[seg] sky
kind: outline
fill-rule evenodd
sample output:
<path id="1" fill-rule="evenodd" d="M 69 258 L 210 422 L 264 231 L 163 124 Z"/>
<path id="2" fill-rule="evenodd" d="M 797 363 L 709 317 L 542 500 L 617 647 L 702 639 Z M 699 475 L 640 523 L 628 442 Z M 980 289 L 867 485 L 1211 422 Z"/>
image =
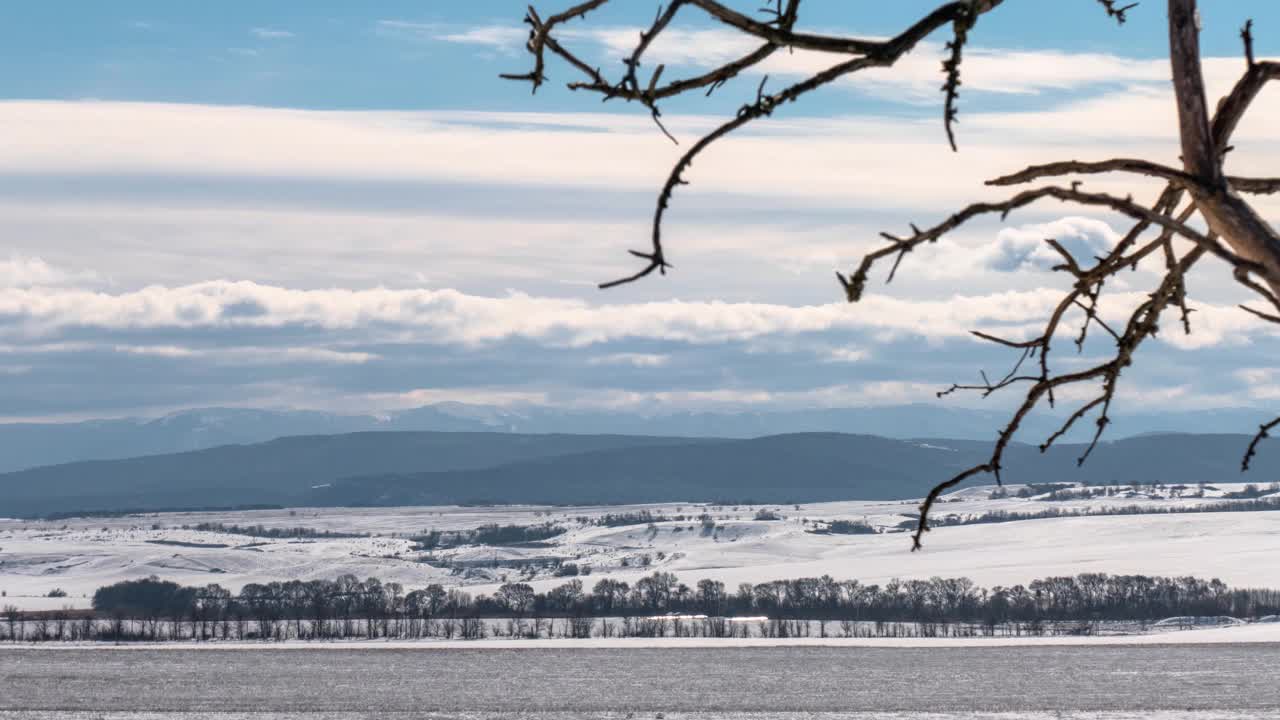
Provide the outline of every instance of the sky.
<path id="1" fill-rule="evenodd" d="M 640 268 L 626 250 L 645 247 L 657 190 L 682 150 L 765 88 L 779 88 L 833 62 L 830 56 L 783 52 L 707 98 L 699 93 L 664 105 L 664 121 L 681 145 L 665 139 L 642 108 L 567 90 L 575 70 L 554 60 L 540 92 L 497 75 L 528 70 L 522 2 L 306 1 L 187 3 L 135 0 L 95 3 L 48 0 L 9 8 L 0 39 L 0 422 L 157 415 L 186 408 L 229 406 L 382 413 L 443 401 L 647 412 L 868 406 L 920 402 L 1003 407 L 1016 398 L 934 397 L 939 388 L 1005 370 L 1012 358 L 968 334 L 973 329 L 1029 338 L 1067 285 L 1042 241 L 1053 236 L 1079 251 L 1102 251 L 1127 229 L 1117 217 L 1049 204 L 971 225 L 906 259 L 893 284 L 874 283 L 862 304 L 845 305 L 833 271 L 852 269 L 884 232 L 935 223 L 969 202 L 997 197 L 982 181 L 1039 162 L 1125 155 L 1178 164 L 1162 2 L 1143 2 L 1118 26 L 1092 1 L 1009 0 L 978 22 L 965 55 L 957 154 L 945 145 L 939 70 L 946 34 L 935 34 L 897 66 L 844 80 L 714 146 L 696 163 L 674 201 L 665 227 L 672 273 L 606 292 L 594 286 Z M 1122 409 L 1175 411 L 1277 405 L 1276 333 L 1234 307 L 1246 298 L 1221 266 L 1208 263 L 1190 278 L 1195 333 L 1163 332 L 1121 381 Z M 1280 5 L 1270 0 L 1202 3 L 1205 72 L 1211 95 L 1222 95 L 1243 69 L 1238 29 L 1253 18 L 1258 56 L 1280 56 Z M 702 72 L 752 47 L 732 31 L 687 7 L 649 53 L 668 78 Z M 617 0 L 599 13 L 565 26 L 564 40 L 612 77 L 658 5 L 644 0 Z M 800 26 L 814 32 L 887 37 L 934 8 L 934 2 L 854 3 L 805 0 Z M 1236 134 L 1230 172 L 1272 176 L 1280 158 L 1280 88 L 1265 90 Z M 1159 276 L 1144 267 L 1114 282 L 1108 318 L 1140 299 Z M 1058 367 L 1069 370 L 1104 356 L 1106 343 L 1089 344 L 1078 355 L 1064 338 Z M 1091 178 L 1087 186 L 1154 198 L 1153 184 Z M 1272 223 L 1280 219 L 1280 200 L 1261 198 L 1256 205 Z M 569 3 L 539 1 L 544 17 Z M 752 13 L 759 1 L 730 3 Z"/>

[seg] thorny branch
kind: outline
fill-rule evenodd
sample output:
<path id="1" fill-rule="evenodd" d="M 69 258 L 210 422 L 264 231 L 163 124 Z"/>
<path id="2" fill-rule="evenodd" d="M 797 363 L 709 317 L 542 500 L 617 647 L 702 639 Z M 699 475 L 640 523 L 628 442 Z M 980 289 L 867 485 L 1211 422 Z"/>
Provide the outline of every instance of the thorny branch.
<path id="1" fill-rule="evenodd" d="M 1115 0 L 1097 0 L 1104 8 L 1109 17 L 1113 17 L 1119 24 L 1123 25 L 1127 19 L 1127 12 L 1132 9 L 1138 6 L 1137 2 L 1131 3 L 1117 7 Z"/>
<path id="2" fill-rule="evenodd" d="M 649 251 L 631 250 L 630 254 L 646 262 L 637 273 L 599 285 L 606 289 L 633 282 L 657 271 L 663 275 L 669 267 L 662 240 L 662 223 L 676 188 L 688 183 L 684 176 L 695 160 L 709 145 L 758 119 L 770 116 L 777 107 L 867 68 L 892 66 L 933 32 L 950 23 L 956 35 L 948 45 L 951 57 L 944 63 L 944 127 L 953 146 L 962 47 L 978 17 L 1000 4 L 1004 0 L 963 0 L 947 3 L 888 40 L 834 37 L 794 31 L 801 0 L 789 0 L 769 12 L 775 19 L 764 23 L 733 10 L 717 0 L 672 0 L 640 37 L 637 46 L 624 63 L 628 71 L 619 81 L 613 82 L 558 41 L 552 33 L 556 26 L 606 5 L 610 0 L 591 0 L 544 20 L 531 6 L 524 21 L 531 27 L 527 48 L 534 57 L 534 68 L 528 73 L 502 75 L 508 79 L 530 82 L 535 91 L 545 80 L 545 56 L 548 49 L 586 76 L 586 80 L 569 83 L 569 89 L 597 92 L 605 101 L 616 98 L 637 102 L 649 109 L 656 122 L 661 116 L 657 101 L 701 87 L 712 91 L 782 48 L 805 50 L 849 56 L 822 71 L 769 95 L 761 82 L 753 102 L 743 105 L 734 117 L 701 138 L 680 157 L 662 187 L 655 208 Z M 642 55 L 685 6 L 697 7 L 712 18 L 763 41 L 761 46 L 748 55 L 701 75 L 659 84 L 664 67 L 659 65 L 644 88 L 636 77 Z"/>
<path id="3" fill-rule="evenodd" d="M 1251 461 L 1256 454 L 1257 447 L 1261 441 L 1270 437 L 1268 433 L 1280 424 L 1280 418 L 1277 418 L 1261 426 L 1251 441 L 1242 462 L 1242 471 L 1248 471 L 1250 466 Z"/>
<path id="4" fill-rule="evenodd" d="M 881 233 L 888 244 L 866 255 L 849 276 L 836 272 L 849 303 L 862 299 L 874 266 L 893 257 L 887 280 L 892 281 L 908 253 L 983 215 L 1006 215 L 1045 199 L 1118 213 L 1134 222 L 1124 236 L 1101 257 L 1079 258 L 1053 237 L 1045 242 L 1063 261 L 1051 269 L 1070 278 L 1070 286 L 1046 320 L 1041 333 L 1030 339 L 1009 339 L 974 330 L 974 336 L 1017 352 L 1013 368 L 994 382 L 982 371 L 980 384 L 955 384 L 937 395 L 973 390 L 985 396 L 1016 386 L 1026 389 L 1009 422 L 999 432 L 990 458 L 935 486 L 922 503 L 912 549 L 919 549 L 935 502 L 943 493 L 973 477 L 990 474 L 1000 484 L 1003 456 L 1027 416 L 1043 402 L 1053 408 L 1062 389 L 1083 384 L 1096 386 L 1098 392 L 1080 403 L 1039 447 L 1043 453 L 1087 417 L 1093 417 L 1093 437 L 1077 460 L 1084 463 L 1108 427 L 1120 377 L 1144 342 L 1158 334 L 1164 311 L 1175 307 L 1183 333 L 1193 331 L 1185 275 L 1206 255 L 1229 264 L 1240 284 L 1261 296 L 1276 313 L 1243 307 L 1257 318 L 1280 324 L 1280 238 L 1239 195 L 1280 193 L 1280 178 L 1231 177 L 1221 168 L 1234 130 L 1263 86 L 1280 77 L 1280 63 L 1255 59 L 1251 20 L 1241 30 L 1246 70 L 1210 118 L 1201 75 L 1195 0 L 1169 0 L 1170 52 L 1183 152 L 1179 168 L 1135 157 L 1039 164 L 989 181 L 988 186 L 1017 186 L 1045 179 L 1114 173 L 1161 180 L 1166 186 L 1150 206 L 1113 194 L 1083 190 L 1079 181 L 1024 189 L 1003 200 L 973 203 L 926 230 L 911 224 L 908 236 Z M 567 87 L 644 106 L 663 132 L 659 102 L 695 90 L 710 94 L 781 50 L 801 50 L 837 56 L 828 68 L 771 93 L 766 91 L 767 76 L 756 88 L 753 99 L 683 152 L 661 186 L 652 221 L 650 250 L 629 252 L 646 263 L 634 274 L 600 285 L 611 288 L 669 269 L 661 230 L 672 198 L 694 162 L 711 144 L 813 91 L 861 71 L 892 66 L 933 32 L 952 26 L 943 64 L 943 127 L 953 151 L 963 49 L 980 17 L 1000 5 L 1003 0 L 962 0 L 946 3 L 889 39 L 873 39 L 808 33 L 797 30 L 801 0 L 771 0 L 763 10 L 764 21 L 745 15 L 716 0 L 671 0 L 640 35 L 632 52 L 623 59 L 624 74 L 612 81 L 556 39 L 555 28 L 607 5 L 611 0 L 588 0 L 544 20 L 531 6 L 524 21 L 531 27 L 527 48 L 535 60 L 531 72 L 502 76 L 531 83 L 534 92 L 544 82 L 547 51 L 562 59 L 582 76 Z M 641 73 L 643 57 L 686 7 L 696 8 L 709 17 L 754 39 L 759 44 L 745 55 L 698 75 L 672 79 L 660 63 L 645 78 Z M 1162 276 L 1143 302 L 1131 309 L 1123 325 L 1104 318 L 1100 304 L 1109 281 L 1123 271 L 1136 269 L 1144 259 L 1162 258 Z M 1077 317 L 1081 324 L 1073 342 L 1082 353 L 1092 328 L 1100 328 L 1114 348 L 1109 359 L 1082 370 L 1058 373 L 1052 369 L 1053 343 Z M 1280 417 L 1261 427 L 1246 450 L 1241 469 L 1247 470 L 1261 443 L 1280 423 Z M 1137 3 L 1097 0 L 1109 17 L 1122 26 Z M 1191 223 L 1198 218 L 1209 228 L 1203 232 Z"/>

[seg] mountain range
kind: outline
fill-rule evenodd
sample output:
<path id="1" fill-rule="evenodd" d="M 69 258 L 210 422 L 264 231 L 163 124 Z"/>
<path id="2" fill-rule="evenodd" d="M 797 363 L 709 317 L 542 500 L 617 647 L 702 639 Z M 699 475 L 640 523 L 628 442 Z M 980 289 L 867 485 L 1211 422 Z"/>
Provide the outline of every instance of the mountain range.
<path id="1" fill-rule="evenodd" d="M 528 503 L 573 504 L 699 501 L 791 503 L 846 499 L 907 499 L 921 496 L 936 483 L 988 458 L 991 442 L 958 439 L 909 440 L 843 433 L 799 433 L 743 439 L 610 435 L 526 434 L 503 432 L 364 432 L 279 438 L 271 441 L 117 460 L 81 461 L 0 474 L 0 516 L 34 516 L 75 511 L 134 510 L 272 503 L 289 506 L 381 506 L 427 504 Z M 1240 473 L 1240 460 L 1250 438 L 1242 435 L 1153 434 L 1101 443 L 1082 469 L 1076 466 L 1085 446 L 1065 443 L 1042 454 L 1035 446 L 1012 443 L 1004 461 L 1003 477 L 1006 482 L 1181 483 L 1249 481 L 1265 485 L 1280 479 L 1280 455 L 1265 442 L 1248 476 Z"/>
<path id="2" fill-rule="evenodd" d="M 1007 412 L 920 404 L 878 407 L 746 412 L 714 412 L 645 414 L 640 412 L 567 410 L 544 407 L 509 408 L 457 403 L 439 403 L 380 417 L 303 411 L 214 408 L 185 411 L 154 419 L 115 419 L 70 423 L 0 424 L 0 473 L 75 461 L 119 459 L 205 449 L 234 444 L 253 444 L 284 437 L 382 431 L 422 431 L 595 434 L 746 439 L 771 435 L 822 432 L 876 435 L 891 438 L 939 437 L 966 440 L 991 440 L 1007 420 Z M 1229 409 L 1188 413 L 1137 414 L 1115 418 L 1108 432 L 1112 439 L 1152 432 L 1249 432 L 1268 417 L 1251 409 Z M 1060 418 L 1034 415 L 1025 422 L 1021 437 L 1034 441 L 1052 432 Z"/>

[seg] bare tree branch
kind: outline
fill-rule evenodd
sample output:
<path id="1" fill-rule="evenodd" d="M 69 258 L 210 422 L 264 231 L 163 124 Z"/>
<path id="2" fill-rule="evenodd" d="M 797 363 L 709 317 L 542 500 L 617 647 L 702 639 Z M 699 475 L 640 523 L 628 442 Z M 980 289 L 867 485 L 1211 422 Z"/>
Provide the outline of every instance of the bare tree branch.
<path id="1" fill-rule="evenodd" d="M 547 48 L 588 77 L 586 82 L 570 83 L 569 88 L 598 92 L 606 99 L 618 98 L 643 103 L 660 126 L 658 100 L 695 88 L 714 88 L 784 47 L 855 56 L 773 94 L 764 94 L 762 83 L 754 102 L 741 107 L 735 117 L 708 133 L 680 157 L 661 189 L 655 211 L 649 251 L 629 251 L 647 264 L 634 274 L 599 285 L 605 289 L 633 282 L 657 271 L 663 275 L 669 266 L 662 243 L 661 226 L 676 187 L 686 183 L 684 176 L 695 158 L 711 144 L 757 119 L 771 115 L 775 108 L 846 76 L 868 68 L 892 66 L 931 33 L 949 23 L 953 25 L 955 37 L 949 45 L 952 55 L 943 68 L 946 72 L 944 122 L 949 140 L 954 147 L 955 102 L 958 95 L 961 46 L 979 16 L 999 5 L 1002 0 L 968 0 L 946 3 L 889 40 L 842 38 L 793 32 L 801 0 L 790 0 L 772 23 L 759 22 L 714 0 L 673 0 L 655 19 L 648 31 L 641 33 L 639 43 L 625 62 L 627 73 L 618 83 L 610 83 L 601 73 L 566 48 L 551 34 L 556 26 L 598 8 L 610 0 L 590 0 L 542 21 L 532 7 L 525 19 L 532 29 L 527 48 L 534 57 L 534 69 L 527 73 L 502 75 L 508 79 L 531 82 L 535 91 L 545 79 L 545 53 Z M 642 56 L 656 37 L 667 28 L 684 5 L 695 6 L 721 22 L 763 40 L 766 44 L 741 59 L 696 77 L 659 86 L 657 70 L 643 89 L 637 75 Z"/>
<path id="2" fill-rule="evenodd" d="M 1043 198 L 1054 198 L 1064 202 L 1088 206 L 1106 207 L 1133 218 L 1160 226 L 1205 248 L 1208 252 L 1233 265 L 1253 271 L 1261 270 L 1261 266 L 1233 254 L 1214 239 L 1169 216 L 1134 203 L 1131 199 L 1118 197 L 1103 193 L 1087 193 L 1075 187 L 1047 186 L 1021 192 L 1005 201 L 976 203 L 963 209 L 938 225 L 905 238 L 881 233 L 892 244 L 866 255 L 856 271 L 847 278 L 842 274 L 836 273 L 850 302 L 858 302 L 865 289 L 869 272 L 877 261 L 887 256 L 912 251 L 922 244 L 931 243 L 977 216 L 998 213 L 1002 219 L 1014 210 L 1031 204 Z"/>
<path id="3" fill-rule="evenodd" d="M 1209 121 L 1199 50 L 1199 31 L 1196 0 L 1168 0 L 1170 50 L 1184 170 L 1199 181 L 1188 189 L 1197 203 L 1198 210 L 1212 231 L 1219 235 L 1238 255 L 1260 266 L 1259 274 L 1276 294 L 1280 294 L 1280 235 L 1249 205 L 1231 190 L 1222 168 L 1222 157 L 1225 144 Z M 1260 72 L 1260 65 L 1247 59 L 1246 78 Z M 1246 40 L 1246 53 L 1251 55 L 1251 39 Z M 1245 37 L 1251 38 L 1251 32 L 1245 31 Z"/>
<path id="4" fill-rule="evenodd" d="M 1252 459 L 1256 456 L 1257 448 L 1262 441 L 1269 438 L 1269 432 L 1280 424 L 1280 418 L 1276 418 L 1268 423 L 1261 425 L 1258 431 L 1252 439 L 1247 449 L 1242 462 L 1242 473 L 1249 470 Z"/>
<path id="5" fill-rule="evenodd" d="M 1015 383 L 1031 382 L 1023 403 L 1000 435 L 990 460 L 938 485 L 922 505 L 913 547 L 919 548 L 922 534 L 928 530 L 928 515 L 938 494 L 977 474 L 992 473 L 1000 482 L 999 471 L 1004 450 L 1025 416 L 1044 396 L 1052 406 L 1054 388 L 1100 378 L 1103 383 L 1101 394 L 1078 407 L 1040 447 L 1043 453 L 1086 415 L 1098 411 L 1093 438 L 1077 462 L 1085 462 L 1106 429 L 1120 374 L 1141 342 L 1158 332 L 1158 318 L 1166 305 L 1178 306 L 1185 332 L 1191 332 L 1185 285 L 1185 272 L 1206 252 L 1231 264 L 1239 281 L 1280 309 L 1280 294 L 1268 287 L 1276 278 L 1267 261 L 1280 253 L 1242 256 L 1260 236 L 1264 245 L 1272 229 L 1251 222 L 1253 211 L 1230 191 L 1271 192 L 1278 184 L 1271 180 L 1227 177 L 1221 170 L 1221 159 L 1231 132 L 1263 84 L 1277 72 L 1250 59 L 1245 75 L 1222 102 L 1212 123 L 1198 120 L 1195 97 L 1180 97 L 1180 114 L 1184 125 L 1183 144 L 1212 159 L 1185 160 L 1182 171 L 1140 159 L 1118 158 L 1095 162 L 1069 161 L 1039 165 L 990 181 L 990 185 L 1014 185 L 1049 176 L 1118 172 L 1161 178 L 1170 184 L 1151 210 L 1106 194 L 1082 193 L 1076 183 L 1069 188 L 1051 187 L 1024 191 L 1004 202 L 972 204 L 934 228 L 902 238 L 884 234 L 891 244 L 867 255 L 850 278 L 838 275 L 850 302 L 861 298 L 870 268 L 879 259 L 895 254 L 895 266 L 906 253 L 923 243 L 932 242 L 974 216 L 998 212 L 1003 217 L 1012 210 L 1047 196 L 1084 205 L 1106 206 L 1138 220 L 1138 224 L 1109 255 L 1087 270 L 1058 243 L 1049 243 L 1065 260 L 1057 268 L 1076 277 L 1076 285 L 1051 316 L 1045 333 L 1036 340 L 1016 344 L 1022 351 L 1014 368 L 1020 367 L 1027 353 L 1039 351 L 1042 374 L 1038 377 L 1011 375 L 994 384 L 984 380 L 983 386 L 953 386 L 939 395 L 967 389 L 981 391 L 984 396 Z M 1124 333 L 1117 333 L 1096 315 L 1097 302 L 1104 279 L 1126 265 L 1132 266 L 1155 249 L 1165 252 L 1166 273 L 1160 287 L 1134 312 Z M 1089 322 L 1098 322 L 1117 343 L 1114 360 L 1080 373 L 1051 376 L 1048 366 L 1049 346 L 1067 307 L 1083 310 L 1086 319 L 1076 346 L 1082 350 Z M 1226 228 L 1246 237 L 1245 243 L 1237 239 L 1231 251 L 1221 245 L 1212 232 L 1206 236 L 1185 225 L 1194 211 L 1204 212 L 1207 204 L 1232 221 L 1210 223 L 1211 229 Z M 1162 227 L 1161 236 L 1130 255 L 1125 254 L 1141 232 L 1151 225 Z M 1174 254 L 1171 238 L 1177 236 L 1193 241 L 1196 247 L 1179 261 Z M 1194 202 L 1175 219 L 1170 216 L 1184 190 L 1193 194 Z M 1172 43 L 1188 42 L 1180 35 L 1176 8 L 1171 19 Z M 1180 86 L 1198 83 L 1198 48 L 1193 48 L 1196 75 L 1179 81 Z M 1263 319 L 1280 321 L 1280 317 L 1249 310 Z M 1253 274 L 1266 279 L 1266 284 L 1252 281 Z M 1171 6 L 1190 0 L 1171 0 Z M 1187 133 L 1200 137 L 1188 142 Z"/>
<path id="6" fill-rule="evenodd" d="M 958 110 L 956 106 L 959 94 L 961 65 L 963 57 L 963 50 L 968 38 L 968 33 L 976 23 L 977 17 L 973 12 L 967 12 L 962 14 L 953 21 L 953 39 L 946 44 L 949 55 L 941 64 L 946 78 L 942 87 L 945 97 L 944 104 L 943 123 L 949 144 L 953 152 L 958 151 L 954 130 L 954 125 L 957 121 Z"/>
<path id="7" fill-rule="evenodd" d="M 1269 314 L 1255 309 L 1245 305 L 1239 305 L 1239 308 L 1261 319 L 1274 323 L 1280 324 L 1280 315 Z"/>
<path id="8" fill-rule="evenodd" d="M 1097 0 L 1103 6 L 1109 17 L 1115 18 L 1118 24 L 1123 25 L 1127 19 L 1127 11 L 1137 7 L 1139 3 L 1135 2 L 1117 7 L 1115 0 Z"/>
<path id="9" fill-rule="evenodd" d="M 1194 177 L 1182 171 L 1145 160 L 1128 158 L 1117 158 L 1096 162 L 1074 161 L 1064 161 L 1031 166 L 1019 172 L 1003 176 L 987 181 L 986 185 L 1003 186 L 1022 184 L 1045 177 L 1079 174 L 1092 174 L 1112 172 L 1124 172 L 1155 177 L 1184 186 L 1196 182 Z"/>
<path id="10" fill-rule="evenodd" d="M 502 79 L 529 81 L 535 93 L 545 79 L 545 49 L 549 47 L 552 51 L 574 65 L 582 72 L 599 77 L 599 72 L 566 51 L 550 33 L 557 26 L 572 19 L 585 17 L 590 12 L 608 3 L 611 0 L 587 0 L 549 18 L 544 23 L 533 6 L 529 6 L 524 22 L 530 26 L 530 36 L 526 46 L 535 59 L 535 66 L 530 72 L 522 74 L 501 74 Z"/>
<path id="11" fill-rule="evenodd" d="M 993 186 L 1006 186 L 1026 183 L 1039 178 L 1081 174 L 1097 174 L 1113 172 L 1121 172 L 1163 179 L 1185 189 L 1199 187 L 1199 180 L 1190 174 L 1177 169 L 1143 160 L 1130 158 L 1115 158 L 1096 162 L 1080 161 L 1065 161 L 1031 166 L 1021 171 L 989 180 L 986 184 Z M 1225 181 L 1233 190 L 1253 194 L 1268 194 L 1280 192 L 1280 178 L 1250 178 L 1228 176 Z"/>
<path id="12" fill-rule="evenodd" d="M 1263 298 L 1277 313 L 1243 308 L 1260 319 L 1280 323 L 1280 235 L 1239 195 L 1280 193 L 1280 179 L 1228 176 L 1223 166 L 1232 134 L 1265 84 L 1280 77 L 1280 63 L 1255 59 L 1251 20 L 1241 30 L 1246 70 L 1210 116 L 1201 74 L 1196 0 L 1168 0 L 1170 53 L 1181 147 L 1181 168 L 1135 157 L 1037 164 L 987 182 L 993 186 L 1015 186 L 1050 178 L 1116 173 L 1162 180 L 1166 187 L 1149 206 L 1109 193 L 1084 191 L 1078 181 L 1024 189 L 1003 200 L 970 204 L 929 229 L 911 226 L 908 236 L 881 233 L 887 244 L 865 255 L 850 276 L 836 273 L 849 303 L 863 298 L 871 269 L 892 257 L 887 280 L 892 281 L 908 254 L 980 216 L 1007 214 L 1046 199 L 1113 212 L 1134 221 L 1122 238 L 1100 257 L 1077 257 L 1054 237 L 1045 242 L 1063 261 L 1052 269 L 1071 280 L 1036 338 L 1011 340 L 976 330 L 974 336 L 1017 353 L 1011 369 L 993 381 L 984 370 L 979 384 L 954 384 L 937 395 L 973 390 L 985 396 L 1016 386 L 1025 393 L 1007 424 L 1000 430 L 989 459 L 935 486 L 923 501 L 912 548 L 918 549 L 939 495 L 975 476 L 991 474 L 999 484 L 1004 454 L 1027 416 L 1043 402 L 1054 408 L 1061 389 L 1084 384 L 1098 388 L 1074 408 L 1039 447 L 1043 453 L 1089 416 L 1095 429 L 1078 462 L 1085 462 L 1107 429 L 1121 376 L 1142 344 L 1158 334 L 1164 311 L 1175 307 L 1183 333 L 1193 331 L 1185 275 L 1207 255 L 1230 265 L 1238 282 Z M 543 20 L 532 7 L 527 14 L 532 71 L 503 77 L 530 82 L 535 90 L 545 81 L 546 52 L 561 58 L 581 76 L 567 87 L 643 105 L 663 131 L 659 102 L 694 90 L 710 93 L 783 49 L 798 49 L 836 56 L 829 67 L 771 93 L 762 79 L 751 101 L 684 151 L 660 188 L 652 221 L 650 249 L 629 251 L 646 264 L 635 273 L 600 286 L 615 287 L 669 269 L 661 231 L 673 196 L 697 158 L 713 143 L 822 87 L 866 69 L 891 67 L 931 34 L 950 24 L 952 33 L 943 65 L 943 129 L 953 150 L 964 47 L 979 17 L 999 6 L 1002 0 L 963 0 L 945 3 L 890 39 L 875 39 L 815 34 L 796 30 L 802 0 L 772 0 L 762 20 L 739 13 L 718 0 L 672 0 L 639 35 L 621 78 L 612 81 L 555 38 L 555 28 L 604 6 L 611 0 L 589 0 Z M 752 51 L 703 73 L 669 79 L 662 64 L 642 75 L 642 62 L 657 37 L 670 28 L 687 6 L 759 42 Z M 1120 314 L 1103 318 L 1099 308 L 1118 274 L 1152 257 L 1164 260 L 1158 281 L 1120 324 Z M 1053 372 L 1054 342 L 1077 317 L 1081 322 L 1074 343 L 1081 354 L 1089 338 L 1114 345 L 1111 357 L 1082 371 Z M 1110 18 L 1123 25 L 1137 3 L 1097 0 Z M 1263 426 L 1249 447 L 1241 467 L 1246 470 L 1262 439 L 1280 423 L 1280 419 Z M 1190 224 L 1196 214 L 1209 226 L 1206 233 Z"/>
<path id="13" fill-rule="evenodd" d="M 971 467 L 934 487 L 920 506 L 920 515 L 913 538 L 913 551 L 922 548 L 922 535 L 929 530 L 930 512 L 938 497 L 944 492 L 977 475 L 990 474 L 1000 483 L 1003 458 L 1009 444 L 1028 414 L 1036 407 L 1041 399 L 1055 388 L 1098 379 L 1104 383 L 1100 395 L 1087 403 L 1069 417 L 1064 427 L 1041 446 L 1042 453 L 1074 423 L 1096 407 L 1101 409 L 1093 439 L 1077 462 L 1082 464 L 1095 447 L 1109 421 L 1109 408 L 1114 399 L 1120 372 L 1131 363 L 1133 354 L 1143 342 L 1158 331 L 1158 321 L 1162 312 L 1172 301 L 1182 275 L 1206 253 L 1204 246 L 1196 245 L 1184 256 L 1147 301 L 1134 310 L 1123 334 L 1117 342 L 1117 354 L 1113 359 L 1085 370 L 1036 379 L 1008 424 L 1000 432 L 991 456 L 987 462 Z"/>

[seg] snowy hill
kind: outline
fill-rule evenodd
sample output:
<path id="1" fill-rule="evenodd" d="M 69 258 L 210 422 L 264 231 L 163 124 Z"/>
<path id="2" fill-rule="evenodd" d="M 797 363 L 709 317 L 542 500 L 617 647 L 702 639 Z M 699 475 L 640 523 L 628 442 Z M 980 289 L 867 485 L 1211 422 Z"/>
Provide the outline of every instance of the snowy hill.
<path id="1" fill-rule="evenodd" d="M 1280 566 L 1270 561 L 1280 549 L 1280 512 L 1206 512 L 1068 517 L 942 527 L 928 535 L 924 552 L 911 553 L 908 535 L 898 527 L 913 520 L 915 500 L 758 506 L 675 503 L 641 506 L 468 508 L 452 506 L 381 509 L 321 508 L 220 513 L 185 513 L 59 521 L 0 521 L 0 589 L 23 607 L 84 606 L 96 586 L 153 575 L 192 586 L 215 583 L 234 589 L 248 582 L 332 577 L 346 573 L 398 582 L 410 590 L 433 582 L 489 593 L 502 581 L 526 580 L 541 590 L 563 582 L 566 564 L 591 574 L 580 579 L 589 585 L 605 577 L 631 582 L 656 570 L 671 571 L 687 584 L 708 577 L 735 587 L 737 583 L 823 575 L 880 583 L 896 578 L 967 576 L 982 585 L 1009 585 L 1047 576 L 1097 572 L 1219 578 L 1231 585 L 1280 587 Z M 1020 486 L 1008 487 L 1005 498 L 992 487 L 972 487 L 944 498 L 939 516 L 983 517 L 994 513 L 1027 514 L 1048 509 L 1091 513 L 1130 507 L 1166 511 L 1251 502 L 1227 497 L 1245 486 L 1231 483 L 1192 489 L 1108 487 L 1103 494 L 1085 499 L 1053 500 L 1046 494 L 1018 497 Z M 412 538 L 431 530 L 451 532 L 492 524 L 529 526 L 550 523 L 561 532 L 546 541 L 513 546 L 473 544 L 426 549 Z M 203 523 L 360 534 L 356 537 L 269 538 L 218 529 L 196 530 Z M 833 520 L 864 522 L 881 531 L 874 534 L 843 535 L 814 532 Z M 40 598 L 56 587 L 69 591 L 70 598 Z M 756 519 L 764 508 L 782 519 Z M 613 524 L 630 514 L 635 524 Z M 1260 488 L 1265 497 L 1277 497 L 1270 488 Z"/>

